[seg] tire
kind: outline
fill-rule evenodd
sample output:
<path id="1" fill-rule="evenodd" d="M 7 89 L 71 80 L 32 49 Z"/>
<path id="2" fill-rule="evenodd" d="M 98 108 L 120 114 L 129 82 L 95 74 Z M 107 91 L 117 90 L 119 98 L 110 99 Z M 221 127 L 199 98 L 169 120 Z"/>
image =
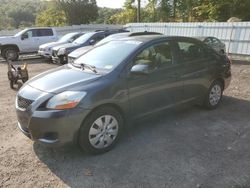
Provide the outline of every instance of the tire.
<path id="1" fill-rule="evenodd" d="M 14 89 L 14 83 L 11 79 L 9 82 L 9 84 L 11 89 Z"/>
<path id="2" fill-rule="evenodd" d="M 13 76 L 11 71 L 8 71 L 7 76 L 8 74 L 8 79 L 11 80 L 13 80 Z"/>
<path id="3" fill-rule="evenodd" d="M 123 119 L 121 115 L 118 111 L 111 107 L 105 106 L 107 107 L 101 107 L 91 113 L 86 119 L 80 128 L 79 139 L 78 139 L 80 147 L 86 152 L 92 154 L 99 154 L 104 153 L 108 151 L 113 148 L 119 139 L 122 132 L 123 126 Z"/>
<path id="4" fill-rule="evenodd" d="M 18 60 L 19 56 L 18 51 L 16 48 L 7 48 L 3 50 L 3 52 L 2 56 L 7 60 L 15 61 Z"/>
<path id="5" fill-rule="evenodd" d="M 222 83 L 218 81 L 214 81 L 209 88 L 205 98 L 204 105 L 207 108 L 213 110 L 211 109 L 216 109 L 219 105 L 221 101 L 223 93 L 223 85 Z"/>

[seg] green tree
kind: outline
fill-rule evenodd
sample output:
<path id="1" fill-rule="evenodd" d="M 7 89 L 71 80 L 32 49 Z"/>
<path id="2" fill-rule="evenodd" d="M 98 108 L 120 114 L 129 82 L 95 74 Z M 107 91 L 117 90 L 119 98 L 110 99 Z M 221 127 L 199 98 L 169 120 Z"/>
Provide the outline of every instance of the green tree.
<path id="1" fill-rule="evenodd" d="M 8 14 L 9 17 L 12 18 L 13 22 L 13 26 L 16 28 L 20 28 L 18 27 L 22 24 L 26 26 L 29 26 L 33 24 L 35 20 L 35 16 L 32 12 L 25 10 L 21 8 L 16 8 L 18 9 L 11 10 Z"/>
<path id="2" fill-rule="evenodd" d="M 94 22 L 97 23 L 101 23 L 105 24 L 110 23 L 109 18 L 110 20 L 110 17 L 118 13 L 122 12 L 122 9 L 117 9 L 109 8 L 103 7 L 105 8 L 99 8 L 98 13 L 98 17 L 96 21 Z"/>
<path id="3" fill-rule="evenodd" d="M 126 0 L 124 4 L 124 10 L 110 17 L 109 22 L 109 23 L 118 24 L 124 24 L 132 22 L 136 22 L 137 11 L 135 6 L 133 4 L 134 1 L 132 0 Z"/>
<path id="4" fill-rule="evenodd" d="M 98 8 L 96 4 L 96 0 L 58 0 L 58 2 L 62 9 L 65 13 L 68 23 L 71 25 L 87 24 L 91 22 L 96 20 L 98 16 Z"/>
<path id="5" fill-rule="evenodd" d="M 39 13 L 36 17 L 36 25 L 39 26 L 65 26 L 67 22 L 66 17 L 64 11 L 61 10 L 54 6 L 48 6 L 47 9 L 44 10 Z"/>

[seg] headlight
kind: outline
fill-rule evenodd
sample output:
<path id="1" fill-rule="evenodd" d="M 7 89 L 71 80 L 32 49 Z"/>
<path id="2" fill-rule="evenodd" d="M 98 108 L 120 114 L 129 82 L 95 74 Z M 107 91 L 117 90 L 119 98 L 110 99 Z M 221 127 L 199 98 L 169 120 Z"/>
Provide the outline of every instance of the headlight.
<path id="1" fill-rule="evenodd" d="M 59 110 L 68 109 L 76 107 L 81 100 L 85 97 L 87 93 L 86 92 L 72 91 L 66 91 L 56 95 L 50 99 L 47 103 L 46 108 L 51 109 L 55 109 Z"/>
<path id="2" fill-rule="evenodd" d="M 65 55 L 66 53 L 66 49 L 64 48 L 60 48 L 58 51 L 57 55 Z"/>
<path id="3" fill-rule="evenodd" d="M 76 58 L 70 57 L 68 57 L 68 63 L 69 63 L 73 64 L 75 59 Z"/>

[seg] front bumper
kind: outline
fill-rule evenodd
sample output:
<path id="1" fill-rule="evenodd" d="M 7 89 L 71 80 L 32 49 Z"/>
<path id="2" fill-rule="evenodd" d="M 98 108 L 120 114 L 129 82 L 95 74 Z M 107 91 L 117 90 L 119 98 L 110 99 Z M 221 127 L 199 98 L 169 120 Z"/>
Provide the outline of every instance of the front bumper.
<path id="1" fill-rule="evenodd" d="M 18 126 L 22 133 L 34 141 L 38 141 L 39 142 L 47 145 L 56 146 L 64 145 L 68 143 L 76 142 L 78 136 L 78 132 L 83 121 L 89 112 L 89 110 L 84 110 L 80 112 L 72 112 L 69 110 L 63 110 L 57 111 L 59 110 L 49 111 L 35 111 L 30 117 L 27 112 L 21 111 L 17 109 Z"/>
<path id="2" fill-rule="evenodd" d="M 67 64 L 68 62 L 68 60 L 67 55 L 63 55 L 59 56 L 52 56 L 52 60 L 54 63 Z"/>
<path id="3" fill-rule="evenodd" d="M 48 59 L 51 59 L 52 55 L 52 53 L 44 51 L 39 50 L 38 53 L 38 55 Z"/>
<path id="4" fill-rule="evenodd" d="M 79 130 L 83 121 L 91 110 L 81 107 L 77 107 L 72 109 L 64 110 L 49 110 L 44 107 L 44 103 L 54 96 L 53 94 L 40 91 L 28 85 L 27 85 L 19 90 L 18 95 L 16 99 L 16 111 L 18 123 L 18 126 L 22 133 L 31 139 L 48 145 L 63 145 L 70 142 L 75 141 L 78 135 Z"/>

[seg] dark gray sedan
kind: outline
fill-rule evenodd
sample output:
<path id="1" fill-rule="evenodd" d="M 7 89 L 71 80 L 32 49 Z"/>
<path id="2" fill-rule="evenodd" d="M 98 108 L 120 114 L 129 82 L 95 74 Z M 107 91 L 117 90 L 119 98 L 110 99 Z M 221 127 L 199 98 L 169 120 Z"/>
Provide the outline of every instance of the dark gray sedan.
<path id="1" fill-rule="evenodd" d="M 24 134 L 33 140 L 49 145 L 59 145 L 71 142 L 76 142 L 86 151 L 90 153 L 102 153 L 111 149 L 119 139 L 126 121 L 144 117 L 172 107 L 187 103 L 203 105 L 210 109 L 215 109 L 220 103 L 223 92 L 229 85 L 231 78 L 231 65 L 229 59 L 224 55 L 218 53 L 208 46 L 196 39 L 185 37 L 170 37 L 158 35 L 137 36 L 111 41 L 90 50 L 74 62 L 43 73 L 29 80 L 19 91 L 16 98 L 16 109 L 19 128 Z"/>

